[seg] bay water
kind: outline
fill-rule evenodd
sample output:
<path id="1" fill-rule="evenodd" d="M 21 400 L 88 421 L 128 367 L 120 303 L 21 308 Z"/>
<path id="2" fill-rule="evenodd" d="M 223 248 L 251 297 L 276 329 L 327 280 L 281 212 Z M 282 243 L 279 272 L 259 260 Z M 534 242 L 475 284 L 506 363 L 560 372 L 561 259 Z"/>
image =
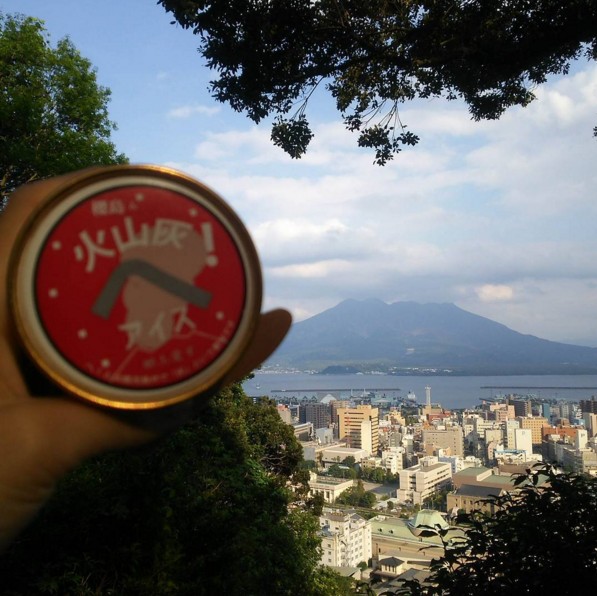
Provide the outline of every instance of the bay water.
<path id="1" fill-rule="evenodd" d="M 274 373 L 257 371 L 254 377 L 242 384 L 248 396 L 268 396 L 274 399 L 322 397 L 329 393 L 338 398 L 346 399 L 372 393 L 390 398 L 405 398 L 410 394 L 410 399 L 424 405 L 426 398 L 426 387 L 430 387 L 432 402 L 451 409 L 473 408 L 481 404 L 481 400 L 511 394 L 534 396 L 546 399 L 577 401 L 597 396 L 597 375 L 528 375 L 506 376 L 399 376 L 379 374 L 354 374 L 330 375 L 299 373 Z"/>

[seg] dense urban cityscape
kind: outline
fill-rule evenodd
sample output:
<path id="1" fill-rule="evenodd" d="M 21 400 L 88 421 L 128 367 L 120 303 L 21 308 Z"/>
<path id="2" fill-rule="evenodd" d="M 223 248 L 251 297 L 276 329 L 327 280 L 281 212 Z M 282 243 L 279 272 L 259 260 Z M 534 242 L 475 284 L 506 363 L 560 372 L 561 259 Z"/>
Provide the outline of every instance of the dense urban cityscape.
<path id="1" fill-rule="evenodd" d="M 396 400 L 370 392 L 349 400 L 336 397 L 332 392 L 320 392 L 301 399 L 290 397 L 278 401 L 277 409 L 282 419 L 293 427 L 295 435 L 302 445 L 306 465 L 310 471 L 310 495 L 320 499 L 322 506 L 320 518 L 321 563 L 343 574 L 369 583 L 376 594 L 399 587 L 405 579 L 426 580 L 432 560 L 443 552 L 441 536 L 421 530 L 432 528 L 445 530 L 444 540 L 463 531 L 456 523 L 457 514 L 477 510 L 492 515 L 496 498 L 521 489 L 512 481 L 529 469 L 548 462 L 567 472 L 597 476 L 597 401 L 594 396 L 575 402 L 512 394 L 483 400 L 478 408 L 450 411 L 431 401 L 431 387 L 426 387 L 425 403 L 417 405 L 408 399 Z"/>

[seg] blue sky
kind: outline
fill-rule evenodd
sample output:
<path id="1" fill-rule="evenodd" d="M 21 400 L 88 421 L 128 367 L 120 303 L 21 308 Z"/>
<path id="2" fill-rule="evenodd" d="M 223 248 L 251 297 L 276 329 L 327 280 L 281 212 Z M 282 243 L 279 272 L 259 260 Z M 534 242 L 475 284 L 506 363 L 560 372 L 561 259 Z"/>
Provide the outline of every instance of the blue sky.
<path id="1" fill-rule="evenodd" d="M 210 97 L 207 84 L 212 77 L 197 52 L 198 38 L 169 22 L 173 19 L 152 0 L 0 0 L 0 11 L 43 18 L 53 43 L 67 35 L 96 68 L 100 84 L 111 89 L 110 116 L 119 126 L 112 139 L 132 162 L 166 164 L 187 172 L 213 187 L 239 212 L 253 236 L 261 256 L 265 278 L 264 307 L 286 306 L 298 320 L 315 314 L 347 298 L 378 298 L 391 301 L 449 302 L 520 331 L 553 340 L 597 346 L 597 140 L 591 134 L 597 122 L 597 64 L 578 62 L 570 76 L 552 80 L 536 90 L 537 100 L 525 109 L 512 109 L 498 122 L 473 123 L 462 104 L 435 100 L 404 105 L 400 119 L 422 138 L 418 146 L 406 150 L 384 169 L 373 164 L 373 154 L 356 146 L 356 138 L 344 130 L 326 93 L 316 96 L 307 114 L 317 134 L 306 157 L 296 162 L 269 143 L 269 123 L 258 126 Z"/>

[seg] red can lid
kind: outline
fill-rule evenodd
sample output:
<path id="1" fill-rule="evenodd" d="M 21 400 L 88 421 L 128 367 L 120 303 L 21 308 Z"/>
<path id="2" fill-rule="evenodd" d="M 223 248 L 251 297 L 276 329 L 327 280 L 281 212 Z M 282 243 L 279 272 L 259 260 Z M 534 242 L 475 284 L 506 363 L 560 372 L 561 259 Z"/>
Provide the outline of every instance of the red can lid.
<path id="1" fill-rule="evenodd" d="M 18 331 L 28 352 L 46 374 L 68 391 L 95 402 L 118 408 L 154 408 L 174 403 L 214 387 L 238 359 L 250 338 L 261 307 L 261 273 L 256 253 L 248 233 L 232 209 L 210 189 L 178 172 L 150 166 L 122 166 L 98 170 L 75 179 L 53 194 L 33 216 L 17 244 L 11 268 L 11 303 Z"/>

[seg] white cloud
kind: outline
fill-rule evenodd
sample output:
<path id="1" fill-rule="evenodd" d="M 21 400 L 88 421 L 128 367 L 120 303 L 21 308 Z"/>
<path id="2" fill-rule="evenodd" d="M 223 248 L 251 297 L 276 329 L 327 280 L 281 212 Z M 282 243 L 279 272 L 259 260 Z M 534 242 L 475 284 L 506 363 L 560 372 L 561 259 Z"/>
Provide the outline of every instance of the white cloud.
<path id="1" fill-rule="evenodd" d="M 178 119 L 187 119 L 195 115 L 203 115 L 210 116 L 216 114 L 220 111 L 220 107 L 216 106 L 196 105 L 184 105 L 170 110 L 167 114 L 167 118 Z"/>
<path id="2" fill-rule="evenodd" d="M 341 260 L 328 260 L 314 263 L 291 265 L 280 267 L 274 267 L 269 270 L 273 277 L 284 278 L 292 277 L 293 278 L 326 278 L 333 274 L 337 274 L 342 271 L 350 271 L 352 268 L 349 262 Z"/>
<path id="3" fill-rule="evenodd" d="M 512 300 L 514 293 L 512 287 L 505 285 L 486 284 L 475 289 L 476 294 L 482 302 L 503 302 Z"/>
<path id="4" fill-rule="evenodd" d="M 597 119 L 597 66 L 593 65 L 582 72 L 562 79 L 537 90 L 537 100 L 525 109 L 515 109 L 505 114 L 502 119 L 487 129 L 487 142 L 466 157 L 479 185 L 494 189 L 501 194 L 501 202 L 506 208 L 538 218 L 566 213 L 573 209 L 589 209 L 597 216 L 597 204 L 594 200 L 594 189 L 597 182 L 597 172 L 594 167 L 597 144 L 591 133 Z"/>
<path id="5" fill-rule="evenodd" d="M 401 118 L 411 131 L 423 138 L 428 135 L 436 136 L 445 135 L 452 137 L 469 137 L 478 135 L 482 129 L 488 126 L 488 122 L 477 122 L 473 121 L 467 109 L 459 103 L 448 103 L 442 100 L 434 99 L 430 100 L 417 102 L 417 107 L 403 109 Z"/>
<path id="6" fill-rule="evenodd" d="M 376 297 L 389 301 L 452 302 L 521 331 L 551 338 L 597 336 L 597 320 L 587 322 L 586 300 L 595 296 L 589 285 L 597 279 L 597 238 L 594 233 L 597 142 L 591 137 L 597 106 L 597 67 L 539 88 L 537 100 L 527 108 L 511 110 L 498 122 L 473 123 L 463 105 L 430 102 L 405 109 L 400 117 L 422 138 L 418 147 L 406 149 L 384 168 L 373 165 L 373 154 L 356 147 L 356 136 L 346 132 L 340 122 L 315 124 L 316 136 L 305 158 L 296 162 L 271 145 L 268 126 L 205 133 L 192 161 L 182 167 L 220 191 L 246 222 L 258 247 L 265 268 L 266 306 L 287 305 L 300 319 L 334 305 L 342 299 Z M 562 286 L 576 287 L 578 294 L 573 296 Z"/>
<path id="7" fill-rule="evenodd" d="M 266 125 L 260 128 L 254 126 L 245 130 L 231 130 L 223 132 L 206 132 L 203 140 L 195 148 L 194 157 L 207 162 L 217 161 L 222 159 L 237 160 L 242 159 L 247 164 L 266 164 L 291 160 L 288 156 L 272 145 Z"/>
<path id="8" fill-rule="evenodd" d="M 557 341 L 593 346 L 597 346 L 597 315 L 595 305 L 597 301 L 597 278 L 582 280 L 555 277 L 550 279 L 542 280 L 531 278 L 522 278 L 512 284 L 514 300 L 502 302 L 484 302 L 477 300 L 469 295 L 456 301 L 461 307 L 504 324 L 517 331 Z"/>

